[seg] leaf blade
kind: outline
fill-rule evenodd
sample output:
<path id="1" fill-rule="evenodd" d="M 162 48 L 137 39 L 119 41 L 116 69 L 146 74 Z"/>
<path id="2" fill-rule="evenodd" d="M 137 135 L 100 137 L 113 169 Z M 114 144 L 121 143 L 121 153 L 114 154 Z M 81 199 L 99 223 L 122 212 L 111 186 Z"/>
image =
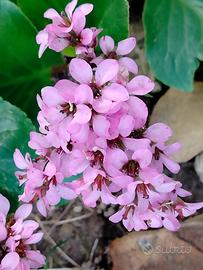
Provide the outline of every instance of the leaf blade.
<path id="1" fill-rule="evenodd" d="M 0 66 L 3 67 L 0 72 L 0 78 L 1 82 L 0 87 L 0 95 L 2 96 L 28 113 L 30 117 L 34 118 L 38 109 L 35 96 L 43 86 L 51 83 L 51 72 L 52 66 L 61 63 L 61 57 L 55 54 L 51 51 L 47 52 L 43 60 L 38 59 L 38 45 L 36 44 L 35 37 L 37 32 L 35 28 L 27 18 L 16 5 L 7 0 L 1 0 L 0 5 L 0 33 L 2 37 L 0 41 L 0 49 L 1 53 L 0 62 Z M 26 100 L 30 100 L 29 104 Z"/>
<path id="2" fill-rule="evenodd" d="M 174 0 L 169 1 L 147 0 L 145 4 L 144 12 L 143 16 L 145 32 L 145 42 L 147 58 L 150 66 L 155 75 L 159 80 L 168 85 L 189 92 L 193 90 L 193 79 L 195 70 L 198 68 L 199 63 L 197 59 L 203 59 L 203 46 L 198 45 L 203 39 L 203 3 L 199 0 L 190 1 Z"/>
<path id="3" fill-rule="evenodd" d="M 29 136 L 30 131 L 35 129 L 30 119 L 27 118 L 26 114 L 16 107 L 12 105 L 8 102 L 0 98 L 0 192 L 7 196 L 10 200 L 11 204 L 14 209 L 17 205 L 18 200 L 18 196 L 22 190 L 19 187 L 18 182 L 14 174 L 16 170 L 15 165 L 13 161 L 13 153 L 18 146 L 24 153 L 30 150 L 29 149 L 27 144 Z"/>

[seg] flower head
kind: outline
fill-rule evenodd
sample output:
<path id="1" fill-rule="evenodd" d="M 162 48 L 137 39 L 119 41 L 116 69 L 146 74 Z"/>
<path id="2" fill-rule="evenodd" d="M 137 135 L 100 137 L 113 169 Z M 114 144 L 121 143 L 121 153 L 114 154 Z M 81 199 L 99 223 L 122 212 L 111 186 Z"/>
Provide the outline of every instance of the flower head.
<path id="1" fill-rule="evenodd" d="M 32 220 L 25 220 L 30 214 L 32 210 L 32 204 L 24 204 L 19 207 L 13 215 L 9 214 L 8 213 L 10 207 L 10 203 L 4 196 L 0 194 L 0 243 L 1 247 L 0 262 L 0 269 L 3 270 L 25 270 L 35 269 L 41 267 L 45 264 L 45 257 L 37 250 L 32 250 L 30 245 L 38 243 L 41 239 L 43 235 L 41 232 L 35 232 L 36 229 L 38 229 L 39 225 L 36 221 Z"/>

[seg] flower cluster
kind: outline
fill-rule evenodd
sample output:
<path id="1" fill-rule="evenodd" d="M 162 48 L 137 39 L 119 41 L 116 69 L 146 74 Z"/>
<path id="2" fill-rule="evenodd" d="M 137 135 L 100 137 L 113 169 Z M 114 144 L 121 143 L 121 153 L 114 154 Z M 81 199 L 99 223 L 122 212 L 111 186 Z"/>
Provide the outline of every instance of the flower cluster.
<path id="1" fill-rule="evenodd" d="M 14 152 L 15 165 L 22 171 L 15 172 L 19 182 L 24 185 L 24 193 L 20 196 L 20 200 L 27 203 L 36 202 L 37 207 L 41 214 L 46 216 L 50 208 L 58 203 L 61 198 L 70 199 L 80 196 L 87 207 L 96 207 L 98 202 L 117 205 L 118 211 L 109 218 L 114 223 L 122 221 L 127 230 L 141 230 L 164 227 L 173 231 L 177 230 L 180 226 L 179 220 L 195 213 L 197 209 L 203 207 L 203 203 L 186 203 L 181 199 L 191 194 L 182 188 L 182 184 L 165 175 L 164 171 L 166 167 L 171 173 L 178 173 L 180 166 L 170 158 L 180 147 L 179 143 L 168 144 L 168 140 L 172 135 L 172 131 L 167 125 L 160 123 L 147 127 L 148 109 L 141 97 L 154 90 L 154 82 L 145 75 L 138 75 L 138 68 L 136 62 L 127 55 L 136 47 L 136 39 L 131 37 L 121 41 L 116 46 L 111 36 L 105 36 L 100 39 L 99 45 L 102 52 L 99 56 L 95 54 L 96 39 L 99 29 L 91 29 L 85 28 L 85 16 L 94 8 L 89 4 L 82 5 L 75 9 L 77 1 L 73 0 L 65 9 L 66 13 L 59 14 L 51 8 L 45 13 L 45 17 L 52 19 L 52 23 L 37 35 L 37 40 L 40 45 L 40 56 L 47 47 L 59 52 L 69 45 L 77 47 L 77 57 L 71 60 L 69 66 L 69 74 L 72 78 L 58 81 L 53 87 L 45 87 L 37 97 L 40 110 L 38 116 L 39 132 L 31 132 L 29 146 L 39 155 L 32 161 L 28 153 L 24 158 L 18 149 Z M 70 183 L 66 182 L 66 178 L 80 173 L 80 178 Z"/>
<path id="2" fill-rule="evenodd" d="M 8 214 L 10 206 L 9 201 L 4 196 L 0 194 L 0 270 L 26 270 L 35 269 L 41 267 L 45 264 L 45 259 L 43 255 L 37 250 L 31 250 L 29 245 L 38 243 L 41 239 L 43 235 L 41 232 L 33 233 L 39 226 L 37 222 L 33 220 L 25 220 L 30 214 L 32 210 L 32 204 L 24 204 L 19 207 L 14 214 Z"/>
<path id="3" fill-rule="evenodd" d="M 93 4 L 83 4 L 76 8 L 77 0 L 73 0 L 65 7 L 65 11 L 60 14 L 55 10 L 51 8 L 44 13 L 44 17 L 52 20 L 52 23 L 47 25 L 44 30 L 39 32 L 36 38 L 37 43 L 40 44 L 39 57 L 41 57 L 44 52 L 48 47 L 53 50 L 58 52 L 63 51 L 66 47 L 71 46 L 75 46 L 77 54 L 85 53 L 89 53 L 93 52 L 91 48 L 96 46 L 97 41 L 97 37 L 101 30 L 94 28 L 85 28 L 86 22 L 86 16 L 91 12 L 93 8 Z"/>

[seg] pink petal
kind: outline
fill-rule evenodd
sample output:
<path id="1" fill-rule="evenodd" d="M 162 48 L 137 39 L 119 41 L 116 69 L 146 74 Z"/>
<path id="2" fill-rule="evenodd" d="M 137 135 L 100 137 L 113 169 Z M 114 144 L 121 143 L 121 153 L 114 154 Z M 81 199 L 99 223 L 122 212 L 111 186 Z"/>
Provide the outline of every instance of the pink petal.
<path id="1" fill-rule="evenodd" d="M 1 213 L 6 217 L 8 213 L 10 208 L 10 204 L 7 198 L 5 197 L 1 194 L 0 195 L 0 213 Z"/>
<path id="2" fill-rule="evenodd" d="M 82 44 L 86 46 L 92 42 L 93 37 L 93 33 L 91 29 L 87 28 L 85 29 L 83 29 L 80 36 L 80 40 Z"/>
<path id="3" fill-rule="evenodd" d="M 203 203 L 201 202 L 199 203 L 185 203 L 185 206 L 182 210 L 184 217 L 187 217 L 194 214 L 196 211 L 197 210 L 203 207 Z"/>
<path id="4" fill-rule="evenodd" d="M 70 188 L 68 186 L 62 185 L 61 185 L 59 189 L 59 193 L 62 198 L 66 200 L 71 200 L 77 197 L 76 193 Z"/>
<path id="5" fill-rule="evenodd" d="M 49 19 L 60 18 L 61 19 L 60 15 L 58 13 L 55 9 L 51 8 L 49 9 L 44 13 L 44 17 Z"/>
<path id="6" fill-rule="evenodd" d="M 93 9 L 93 5 L 88 3 L 87 4 L 83 4 L 77 7 L 76 9 L 81 11 L 85 16 L 89 14 Z"/>
<path id="7" fill-rule="evenodd" d="M 25 239 L 30 237 L 33 233 L 39 226 L 39 225 L 36 221 L 32 220 L 25 220 L 23 223 L 23 232 L 22 230 L 21 235 L 22 239 Z"/>
<path id="8" fill-rule="evenodd" d="M 39 199 L 36 204 L 37 208 L 41 215 L 43 215 L 45 218 L 47 215 L 47 210 L 44 202 L 43 199 Z"/>
<path id="9" fill-rule="evenodd" d="M 134 74 L 137 74 L 138 72 L 138 67 L 134 60 L 128 57 L 121 57 L 123 58 L 119 59 L 119 63 L 120 65 L 125 67 L 128 71 Z"/>
<path id="10" fill-rule="evenodd" d="M 150 139 L 151 141 L 156 142 L 166 142 L 172 135 L 172 131 L 170 127 L 164 124 L 160 123 L 156 123 L 156 124 L 151 125 L 146 131 L 145 133 L 146 137 Z"/>
<path id="11" fill-rule="evenodd" d="M 73 10 L 74 10 L 77 4 L 78 0 L 72 0 L 71 2 L 66 5 L 65 10 L 65 11 L 68 16 L 70 20 L 72 17 Z"/>
<path id="12" fill-rule="evenodd" d="M 43 237 L 43 233 L 42 232 L 38 232 L 38 233 L 33 234 L 30 238 L 25 241 L 26 244 L 35 244 L 39 242 L 42 238 Z"/>
<path id="13" fill-rule="evenodd" d="M 109 175 L 113 177 L 116 177 L 123 174 L 121 172 L 120 170 L 123 166 L 124 164 L 128 162 L 128 158 L 125 152 L 119 149 L 112 149 L 107 152 L 106 158 L 104 164 L 105 169 Z"/>
<path id="14" fill-rule="evenodd" d="M 73 30 L 78 36 L 84 28 L 86 23 L 85 15 L 78 9 L 76 9 L 73 14 L 72 18 L 73 26 Z"/>
<path id="15" fill-rule="evenodd" d="M 93 94 L 92 90 L 89 86 L 85 84 L 82 84 L 78 86 L 75 90 L 75 100 L 76 104 L 92 104 L 93 102 Z"/>
<path id="16" fill-rule="evenodd" d="M 84 182 L 85 182 L 89 183 L 88 182 L 92 183 L 97 176 L 98 174 L 98 169 L 94 168 L 90 166 L 83 172 L 83 178 Z"/>
<path id="17" fill-rule="evenodd" d="M 126 148 L 130 150 L 135 151 L 139 149 L 143 149 L 143 148 L 145 149 L 150 147 L 150 140 L 146 139 L 139 139 L 129 138 L 125 138 L 124 137 L 123 142 Z"/>
<path id="18" fill-rule="evenodd" d="M 81 125 L 83 124 L 80 124 L 80 130 L 76 133 L 71 135 L 72 141 L 78 143 L 86 143 L 88 139 L 89 131 L 89 125 L 85 124 Z"/>
<path id="19" fill-rule="evenodd" d="M 179 188 L 177 192 L 177 194 L 181 197 L 185 197 L 193 195 L 192 194 L 192 193 L 188 191 L 183 189 L 184 188 Z"/>
<path id="20" fill-rule="evenodd" d="M 134 226 L 133 217 L 132 218 L 132 213 L 130 213 L 129 212 L 128 217 L 127 219 L 123 219 L 122 221 L 124 226 L 128 231 L 132 231 L 132 230 Z"/>
<path id="21" fill-rule="evenodd" d="M 122 205 L 126 205 L 132 203 L 132 201 L 133 201 L 135 197 L 135 193 L 129 192 L 125 192 L 127 193 L 124 193 L 118 196 L 117 201 L 118 204 Z"/>
<path id="22" fill-rule="evenodd" d="M 115 78 L 119 70 L 119 65 L 117 61 L 116 60 L 108 59 L 103 61 L 98 65 L 98 66 L 96 70 L 95 77 L 96 82 L 98 86 L 101 86 L 105 84 L 105 83 L 110 81 L 114 78 Z"/>
<path id="23" fill-rule="evenodd" d="M 93 105 L 94 110 L 99 113 L 107 113 L 112 107 L 112 101 L 105 99 L 101 97 L 102 98 L 96 99 L 94 100 Z"/>
<path id="24" fill-rule="evenodd" d="M 48 203 L 49 204 L 54 206 L 58 204 L 59 203 L 61 198 L 57 189 L 53 184 L 52 187 L 51 185 L 48 191 L 47 189 L 46 195 L 47 196 L 45 196 Z"/>
<path id="25" fill-rule="evenodd" d="M 119 133 L 124 137 L 126 137 L 130 135 L 130 134 L 134 128 L 134 118 L 132 116 L 128 115 L 125 115 L 121 117 L 118 128 L 119 129 Z"/>
<path id="26" fill-rule="evenodd" d="M 44 30 L 41 31 L 37 34 L 36 39 L 37 44 L 40 44 L 39 52 L 38 53 L 38 57 L 41 58 L 41 57 L 45 51 L 48 47 L 48 40 L 49 36 L 47 32 Z"/>
<path id="27" fill-rule="evenodd" d="M 176 183 L 174 182 L 170 182 L 172 183 L 163 183 L 159 185 L 156 186 L 156 190 L 159 192 L 164 192 L 162 193 L 168 192 L 166 193 L 173 191 L 175 188 Z"/>
<path id="28" fill-rule="evenodd" d="M 92 72 L 92 68 L 90 66 L 85 60 L 79 59 L 73 58 L 75 59 L 72 59 L 69 65 L 69 70 L 72 77 L 77 81 L 81 83 L 88 84 L 91 82 L 93 74 Z"/>
<path id="29" fill-rule="evenodd" d="M 123 209 L 117 212 L 113 215 L 109 217 L 109 220 L 114 223 L 117 223 L 121 221 L 123 217 L 124 211 L 124 207 Z"/>
<path id="30" fill-rule="evenodd" d="M 110 191 L 105 184 L 104 184 L 102 188 L 101 195 L 101 201 L 105 204 L 116 204 L 116 200 L 114 196 L 112 195 Z"/>
<path id="31" fill-rule="evenodd" d="M 151 81 L 147 76 L 141 75 L 139 75 L 134 78 L 127 84 L 127 88 L 131 94 L 140 95 L 144 95 L 152 91 L 153 90 L 155 85 L 153 81 Z"/>
<path id="32" fill-rule="evenodd" d="M 63 104 L 65 101 L 63 97 L 61 96 L 56 88 L 47 86 L 48 87 L 44 87 L 41 91 L 42 98 L 44 103 L 48 106 L 57 106 L 59 104 Z"/>
<path id="33" fill-rule="evenodd" d="M 176 218 L 174 216 L 170 215 L 170 216 L 168 215 L 163 221 L 163 226 L 167 229 L 171 231 L 176 231 L 180 228 L 180 224 Z"/>
<path id="34" fill-rule="evenodd" d="M 110 86 L 106 86 L 102 91 L 102 97 L 109 100 L 114 101 L 125 101 L 129 99 L 129 95 L 128 92 L 125 87 L 121 85 L 116 83 L 112 83 Z"/>
<path id="35" fill-rule="evenodd" d="M 150 217 L 150 220 L 149 227 L 154 228 L 158 228 L 162 227 L 162 223 L 161 218 L 158 218 L 160 217 L 153 215 L 155 216 Z"/>
<path id="36" fill-rule="evenodd" d="M 120 176 L 116 176 L 112 178 L 111 177 L 112 182 L 116 184 L 117 185 L 122 188 L 126 188 L 133 180 L 133 178 L 127 175 L 124 175 Z"/>
<path id="37" fill-rule="evenodd" d="M 96 206 L 96 202 L 99 198 L 100 196 L 100 192 L 96 190 L 95 190 L 91 192 L 90 191 L 89 195 L 84 198 L 84 203 L 85 205 L 90 207 L 94 207 Z"/>
<path id="38" fill-rule="evenodd" d="M 101 115 L 97 115 L 93 117 L 93 127 L 94 131 L 98 136 L 105 137 L 105 138 L 109 136 L 109 129 L 110 125 L 109 121 L 105 118 L 106 117 Z"/>
<path id="39" fill-rule="evenodd" d="M 161 153 L 160 159 L 167 168 L 169 170 L 175 174 L 177 174 L 178 173 L 180 169 L 180 165 L 176 162 L 170 159 L 166 156 L 162 154 Z"/>
<path id="40" fill-rule="evenodd" d="M 114 42 L 113 38 L 112 38 L 109 36 L 104 36 L 102 37 L 101 38 L 99 44 L 103 53 L 106 55 L 107 55 L 111 52 L 113 51 L 115 45 Z"/>
<path id="41" fill-rule="evenodd" d="M 42 267 L 45 263 L 45 256 L 44 256 L 38 251 L 33 250 L 29 250 L 26 253 L 28 259 L 29 259 L 31 266 L 30 264 L 31 269 L 36 269 Z"/>
<path id="42" fill-rule="evenodd" d="M 5 226 L 1 223 L 0 224 L 0 241 L 2 241 L 6 239 L 7 237 L 7 230 Z"/>
<path id="43" fill-rule="evenodd" d="M 132 37 L 128 38 L 119 42 L 117 48 L 116 53 L 119 55 L 126 55 L 128 54 L 135 48 L 136 44 L 136 39 Z"/>
<path id="44" fill-rule="evenodd" d="M 54 176 L 56 173 L 56 167 L 52 161 L 49 161 L 46 165 L 44 170 L 44 174 L 45 174 L 50 177 Z"/>
<path id="45" fill-rule="evenodd" d="M 19 219 L 25 220 L 23 219 L 25 219 L 31 214 L 32 210 L 32 205 L 30 204 L 24 204 L 20 206 L 16 211 L 14 216 L 16 220 Z"/>
<path id="46" fill-rule="evenodd" d="M 150 165 L 152 159 L 152 155 L 151 151 L 150 151 L 147 149 L 141 149 L 136 151 L 135 151 L 133 155 L 132 154 L 132 159 L 137 161 L 142 169 L 143 168 L 144 168 Z"/>
<path id="47" fill-rule="evenodd" d="M 9 253 L 2 259 L 1 264 L 1 269 L 4 270 L 12 270 L 16 269 L 16 268 L 18 265 L 20 260 L 19 255 L 15 252 L 11 252 Z"/>
<path id="48" fill-rule="evenodd" d="M 67 102 L 74 102 L 76 88 L 78 87 L 78 84 L 75 83 L 69 80 L 63 79 L 64 80 L 60 80 L 55 84 L 55 88 L 57 88 L 58 89 L 60 94 L 66 101 Z"/>
<path id="49" fill-rule="evenodd" d="M 82 104 L 78 104 L 80 105 L 77 105 L 76 113 L 74 114 L 73 123 L 75 123 L 84 124 L 89 122 L 91 118 L 92 114 L 91 109 L 87 106 Z"/>
<path id="50" fill-rule="evenodd" d="M 135 124 L 134 129 L 138 129 L 143 127 L 145 125 L 147 118 L 148 114 L 148 110 L 146 105 L 143 101 L 136 97 L 132 96 L 131 96 L 128 102 L 129 106 L 131 110 L 131 114 L 133 115 L 135 122 Z"/>
<path id="51" fill-rule="evenodd" d="M 28 165 L 25 159 L 19 150 L 20 149 L 16 149 L 13 156 L 15 164 L 19 169 L 23 170 L 28 168 Z"/>
<path id="52" fill-rule="evenodd" d="M 181 149 L 181 144 L 176 142 L 177 143 L 174 143 L 170 145 L 169 145 L 164 149 L 164 153 L 168 156 L 172 155 Z"/>
<path id="53" fill-rule="evenodd" d="M 50 42 L 49 43 L 49 48 L 57 52 L 61 52 L 62 51 L 67 47 L 70 45 L 70 41 L 68 39 L 64 38 L 58 38 L 57 36 Z"/>

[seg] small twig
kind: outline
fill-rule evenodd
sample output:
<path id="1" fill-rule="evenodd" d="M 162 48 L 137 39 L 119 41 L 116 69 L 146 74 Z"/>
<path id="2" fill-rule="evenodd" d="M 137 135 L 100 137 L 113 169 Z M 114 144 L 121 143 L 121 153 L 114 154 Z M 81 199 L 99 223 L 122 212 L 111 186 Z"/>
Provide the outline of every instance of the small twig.
<path id="1" fill-rule="evenodd" d="M 36 216 L 35 217 L 36 221 L 38 222 L 41 228 L 44 233 L 44 237 L 46 241 L 47 240 L 52 246 L 53 247 L 55 247 L 58 252 L 63 258 L 74 266 L 80 267 L 79 266 L 79 264 L 78 264 L 70 257 L 59 247 L 58 247 L 56 242 L 55 242 L 53 238 L 51 238 L 49 234 L 47 232 L 40 219 Z"/>
<path id="2" fill-rule="evenodd" d="M 97 248 L 99 241 L 98 237 L 96 240 L 95 238 L 95 240 L 90 253 L 90 260 L 92 263 L 94 256 L 95 252 Z"/>
<path id="3" fill-rule="evenodd" d="M 65 215 L 66 215 L 75 202 L 75 200 L 74 200 L 70 202 L 61 214 L 56 221 L 52 223 L 47 223 L 50 224 L 54 224 L 50 229 L 48 232 L 48 235 L 51 235 L 53 231 L 54 231 L 56 227 L 56 223 L 61 220 L 64 216 Z M 44 222 L 41 223 L 45 224 Z"/>
<path id="4" fill-rule="evenodd" d="M 81 220 L 88 218 L 93 215 L 91 214 L 93 213 L 89 213 L 76 217 L 64 220 L 59 221 L 55 220 L 45 221 L 41 222 L 45 225 L 54 224 L 56 225 L 54 227 L 69 223 L 70 223 Z"/>

